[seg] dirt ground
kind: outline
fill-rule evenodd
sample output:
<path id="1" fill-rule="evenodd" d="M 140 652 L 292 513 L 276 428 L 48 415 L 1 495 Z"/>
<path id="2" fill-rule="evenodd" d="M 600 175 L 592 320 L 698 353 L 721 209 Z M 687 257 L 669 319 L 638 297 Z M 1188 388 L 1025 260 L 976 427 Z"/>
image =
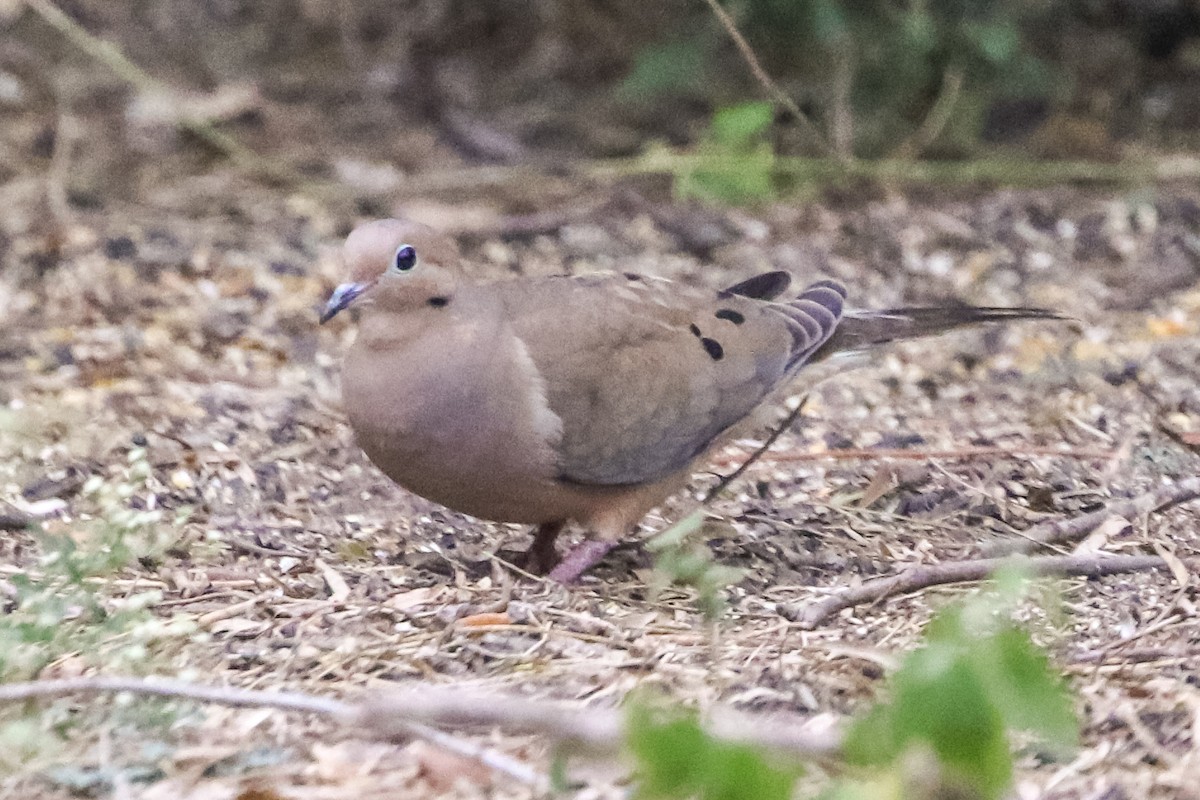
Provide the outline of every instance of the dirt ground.
<path id="1" fill-rule="evenodd" d="M 656 180 L 607 185 L 554 177 L 493 181 L 494 173 L 453 172 L 453 191 L 414 193 L 382 163 L 347 157 L 331 170 L 356 187 L 333 193 L 267 187 L 180 144 L 112 196 L 95 190 L 96 162 L 39 145 L 46 121 L 32 112 L 6 128 L 0 207 L 0 401 L 21 422 L 0 437 L 0 501 L 43 515 L 46 530 L 78 536 L 98 511 L 83 487 L 91 475 L 119 482 L 131 451 L 144 449 L 151 477 L 128 502 L 137 508 L 193 509 L 186 522 L 157 525 L 162 550 L 97 587 L 106 604 L 153 590 L 155 619 L 190 623 L 189 635 L 152 635 L 131 655 L 126 634 L 54 660 L 42 678 L 117 671 L 185 677 L 206 683 L 351 696 L 361 688 L 414 680 L 608 706 L 639 685 L 702 707 L 718 702 L 755 713 L 849 714 L 877 695 L 892 659 L 914 641 L 932 612 L 967 588 L 933 590 L 845 612 L 807 632 L 779 611 L 906 565 L 973 557 L 981 543 L 1196 474 L 1200 461 L 1200 189 L 1181 185 L 1024 190 L 846 187 L 751 212 L 679 206 Z M 619 268 L 716 288 L 770 267 L 846 281 L 863 307 L 958 298 L 983 305 L 1044 305 L 1077 317 L 1081 325 L 1026 324 L 907 345 L 814 389 L 801 421 L 712 508 L 714 559 L 746 570 L 715 633 L 704 625 L 691 591 L 648 592 L 653 559 L 634 539 L 570 591 L 520 575 L 502 563 L 530 541 L 524 529 L 483 523 L 436 507 L 393 486 L 357 450 L 339 408 L 338 364 L 354 330 L 349 320 L 318 328 L 315 312 L 339 278 L 338 241 L 357 220 L 402 213 L 456 230 L 479 278 Z M 9 797 L 69 797 L 80 791 L 143 798 L 521 797 L 520 786 L 469 776 L 453 789 L 417 745 L 363 743 L 293 715 L 169 704 L 158 711 L 73 699 L 34 717 L 62 736 L 5 770 L 0 789 Z M 1052 583 L 1023 613 L 1070 677 L 1085 725 L 1082 747 L 1068 763 L 1022 753 L 1018 797 L 1099 798 L 1198 797 L 1195 585 L 1150 572 Z M 1104 528 L 1085 545 L 1098 552 L 1200 554 L 1199 508 L 1195 505 Z M 42 567 L 29 534 L 13 530 L 0 539 L 0 570 L 10 576 Z M 549 746 L 538 739 L 478 731 L 470 736 L 546 770 Z M 621 797 L 614 774 L 582 766 L 583 797 Z M 908 460 L 842 455 L 852 450 L 963 451 L 963 457 Z M 429 171 L 458 166 L 426 130 L 396 135 L 425 145 Z M 646 519 L 643 534 L 662 529 L 691 506 L 682 496 Z M 477 612 L 506 612 L 508 623 L 481 631 L 454 622 Z M 1011 447 L 1013 457 L 971 456 L 972 447 Z M 729 471 L 747 447 L 721 453 L 717 472 Z M 695 475 L 693 494 L 714 483 L 709 472 Z"/>

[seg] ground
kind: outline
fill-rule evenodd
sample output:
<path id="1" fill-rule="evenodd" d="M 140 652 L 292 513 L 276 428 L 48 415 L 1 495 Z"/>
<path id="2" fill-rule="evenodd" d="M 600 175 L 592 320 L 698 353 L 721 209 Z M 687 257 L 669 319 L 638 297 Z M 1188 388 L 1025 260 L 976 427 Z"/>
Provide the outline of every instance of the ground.
<path id="1" fill-rule="evenodd" d="M 611 185 L 558 179 L 489 184 L 464 191 L 380 191 L 369 200 L 305 187 L 271 188 L 226 165 L 169 159 L 128 198 L 78 194 L 55 204 L 55 158 L 18 164 L 1 192 L 0 400 L 10 413 L 0 434 L 0 499 L 81 545 L 104 532 L 106 486 L 131 487 L 116 505 L 168 514 L 128 525 L 147 546 L 145 556 L 90 584 L 109 609 L 145 604 L 149 620 L 59 651 L 38 673 L 43 679 L 101 672 L 183 676 L 204 683 L 349 696 L 364 688 L 414 680 L 607 706 L 642 685 L 703 708 L 717 702 L 761 714 L 848 715 L 882 691 L 888 666 L 916 639 L 932 611 L 971 588 L 952 586 L 849 610 L 807 632 L 783 613 L 836 588 L 910 565 L 973 557 L 981 544 L 1047 519 L 1072 517 L 1196 473 L 1199 462 L 1200 191 L 1179 185 L 1021 190 L 841 187 L 748 211 L 677 204 L 656 180 Z M 768 268 L 846 281 L 855 304 L 872 307 L 946 300 L 1059 308 L 1078 324 L 1029 323 L 905 345 L 813 389 L 801 420 L 712 507 L 708 543 L 717 562 L 746 569 L 715 629 L 704 622 L 690 589 L 651 591 L 653 559 L 638 542 L 684 515 L 715 478 L 704 471 L 579 587 L 552 586 L 506 566 L 529 532 L 461 517 L 397 489 L 362 457 L 339 409 L 338 371 L 354 322 L 316 326 L 316 311 L 340 276 L 338 241 L 356 221 L 384 213 L 404 213 L 456 231 L 478 278 L 619 268 L 717 288 Z M 433 757 L 413 744 L 366 744 L 296 715 L 220 708 L 69 700 L 33 713 L 29 740 L 7 745 L 2 788 L 11 797 L 68 797 L 79 791 L 148 798 L 518 797 L 525 791 L 503 779 L 469 775 L 451 790 Z M 1064 798 L 1196 797 L 1195 589 L 1184 570 L 1049 582 L 1021 612 L 1070 678 L 1085 727 L 1082 747 L 1068 763 L 1022 756 L 1018 796 Z M 1098 552 L 1200 554 L 1199 508 L 1184 506 L 1102 528 L 1082 546 Z M 29 532 L 12 530 L 0 545 L 10 604 L 20 576 L 51 570 Z M 468 735 L 545 770 L 547 742 L 486 731 Z M 620 796 L 613 774 L 582 765 L 588 796 Z M 714 455 L 713 470 L 727 473 L 754 444 L 745 442 Z M 887 458 L 895 450 L 941 453 L 926 459 Z M 65 627 L 79 614 L 59 609 Z"/>

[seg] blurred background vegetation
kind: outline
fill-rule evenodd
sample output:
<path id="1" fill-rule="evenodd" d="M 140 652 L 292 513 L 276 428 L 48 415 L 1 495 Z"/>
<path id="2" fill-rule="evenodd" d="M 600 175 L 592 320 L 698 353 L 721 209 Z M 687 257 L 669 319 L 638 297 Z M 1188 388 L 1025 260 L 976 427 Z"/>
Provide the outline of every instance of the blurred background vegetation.
<path id="1" fill-rule="evenodd" d="M 62 11 L 184 98 L 199 98 L 187 113 L 208 117 L 248 145 L 322 178 L 338 169 L 329 152 L 387 163 L 406 174 L 445 162 L 523 163 L 538 159 L 629 156 L 656 142 L 685 147 L 712 138 L 713 120 L 724 110 L 768 97 L 713 12 L 702 0 L 502 0 L 62 0 Z M 812 123 L 797 125 L 793 113 L 776 106 L 760 133 L 776 155 L 967 159 L 1000 152 L 1035 158 L 1117 160 L 1132 153 L 1196 147 L 1200 110 L 1200 0 L 732 0 L 722 3 L 777 85 Z M 150 92 L 133 90 L 15 0 L 0 3 L 0 113 L 7 117 L 5 144 L 14 158 L 0 159 L 0 171 L 13 172 L 22 155 L 49 159 L 57 129 L 46 109 L 68 109 L 88 131 L 75 142 L 81 162 L 68 187 L 75 202 L 134 185 L 149 156 L 173 151 L 181 143 L 160 129 L 169 114 Z"/>

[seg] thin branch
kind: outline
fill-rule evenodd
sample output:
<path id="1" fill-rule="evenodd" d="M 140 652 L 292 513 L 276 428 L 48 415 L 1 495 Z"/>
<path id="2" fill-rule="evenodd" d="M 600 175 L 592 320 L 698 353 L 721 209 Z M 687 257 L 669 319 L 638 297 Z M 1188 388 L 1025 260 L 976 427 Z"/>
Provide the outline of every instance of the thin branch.
<path id="1" fill-rule="evenodd" d="M 30 528 L 36 520 L 33 516 L 29 514 L 10 507 L 0 506 L 0 531 L 18 531 Z"/>
<path id="2" fill-rule="evenodd" d="M 171 679 L 148 679 L 101 676 L 0 685 L 0 703 L 22 702 L 34 699 L 48 699 L 77 694 L 92 695 L 127 692 L 132 694 L 209 703 L 240 708 L 270 708 L 331 718 L 344 726 L 357 727 L 361 720 L 369 718 L 362 707 L 372 707 L 376 702 L 369 699 L 360 705 L 296 692 L 277 692 L 199 685 Z M 405 709 L 390 706 L 391 723 L 384 735 L 371 728 L 355 732 L 374 738 L 400 739 L 418 737 L 457 755 L 475 760 L 492 770 L 539 789 L 547 785 L 545 779 L 530 767 L 505 755 L 429 727 L 407 713 Z"/>
<path id="3" fill-rule="evenodd" d="M 820 131 L 810 118 L 789 95 L 780 88 L 766 72 L 750 45 L 738 29 L 733 19 L 717 0 L 704 0 L 730 37 L 755 78 L 773 100 L 777 104 L 789 112 L 810 137 L 820 148 L 823 153 L 837 155 Z"/>
<path id="4" fill-rule="evenodd" d="M 853 157 L 854 127 L 854 118 L 852 104 L 852 97 L 854 78 L 857 62 L 852 36 L 841 36 L 835 45 L 834 55 L 834 71 L 832 85 L 833 98 L 832 121 L 832 131 L 833 149 L 839 159 L 846 162 Z"/>
<path id="5" fill-rule="evenodd" d="M 90 33 L 49 0 L 25 0 L 25 5 L 63 35 L 84 53 L 103 64 L 120 78 L 143 92 L 155 92 L 174 99 L 175 94 L 168 86 L 147 73 L 127 57 L 117 46 Z M 185 130 L 248 170 L 263 177 L 289 184 L 306 183 L 307 179 L 286 165 L 266 158 L 245 147 L 233 137 L 217 128 L 207 120 L 195 116 L 181 115 L 177 123 L 180 128 Z"/>
<path id="6" fill-rule="evenodd" d="M 172 679 L 98 676 L 20 683 L 0 684 L 0 703 L 13 703 L 36 699 L 51 699 L 74 694 L 95 695 L 127 692 L 139 695 L 188 700 L 242 708 L 266 708 L 350 719 L 353 715 L 354 705 L 342 701 L 300 693 L 264 691 L 225 687 L 200 685 Z"/>
<path id="7" fill-rule="evenodd" d="M 46 190 L 47 202 L 52 216 L 61 230 L 66 230 L 71 221 L 70 203 L 68 199 L 67 184 L 71 168 L 71 160 L 76 144 L 80 137 L 79 125 L 71 113 L 70 105 L 62 86 L 56 84 L 56 94 L 55 98 L 57 111 L 53 149 L 49 168 L 46 175 Z"/>
<path id="8" fill-rule="evenodd" d="M 1065 183 L 1134 185 L 1200 179 L 1200 158 L 1185 156 L 1139 159 L 1122 162 L 1050 161 L 1022 158 L 989 158 L 966 161 L 919 161 L 896 159 L 839 161 L 833 158 L 776 157 L 772 161 L 772 171 L 800 186 L 831 184 L 853 177 L 895 184 L 967 185 L 988 184 L 1010 187 L 1040 187 Z M 632 158 L 584 160 L 568 164 L 569 178 L 532 165 L 487 165 L 433 171 L 404 177 L 400 189 L 407 193 L 438 193 L 544 182 L 563 185 L 572 180 L 618 180 L 629 177 L 690 174 L 711 165 L 712 156 L 702 153 L 653 150 Z"/>
<path id="9" fill-rule="evenodd" d="M 456 737 L 424 724 L 413 722 L 395 724 L 395 728 L 402 738 L 413 736 L 423 739 L 448 752 L 476 761 L 494 772 L 505 775 L 523 784 L 539 791 L 545 791 L 549 786 L 550 782 L 546 776 L 520 761 L 496 751 Z"/>
<path id="10" fill-rule="evenodd" d="M 1051 457 L 1081 460 L 1111 460 L 1119 455 L 1119 451 L 1062 449 L 1051 446 L 1031 446 L 1018 448 L 996 447 L 969 447 L 939 450 L 871 448 L 855 448 L 835 449 L 817 452 L 790 450 L 763 454 L 761 460 L 770 463 L 851 460 L 968 460 L 984 458 L 1024 460 L 1030 458 Z M 738 459 L 732 456 L 724 456 L 713 460 L 717 464 L 728 464 Z"/>
<path id="11" fill-rule="evenodd" d="M 1017 553 L 1026 553 L 1044 545 L 1071 543 L 1084 538 L 1106 520 L 1114 516 L 1131 518 L 1162 510 L 1200 497 L 1200 477 L 1192 477 L 1170 485 L 1162 487 L 1132 499 L 1114 503 L 1096 511 L 1072 518 L 1041 523 L 1026 530 L 1019 539 L 1000 541 L 983 547 L 980 553 L 986 557 L 994 557 Z"/>
<path id="12" fill-rule="evenodd" d="M 985 580 L 1004 565 L 1017 565 L 1036 575 L 1095 577 L 1121 573 L 1171 568 L 1162 557 L 1145 555 L 1125 556 L 1087 555 L 1081 556 L 1008 557 L 972 560 L 912 567 L 894 575 L 867 581 L 860 585 L 842 588 L 822 600 L 805 604 L 780 607 L 782 615 L 796 622 L 803 628 L 811 630 L 844 609 L 940 585 Z M 1185 563 L 1194 568 L 1200 566 L 1200 559 L 1186 559 Z"/>
<path id="13" fill-rule="evenodd" d="M 967 161 L 918 161 L 894 159 L 840 161 L 829 158 L 777 157 L 771 163 L 775 173 L 799 181 L 819 183 L 858 178 L 900 183 L 961 184 L 992 183 L 1007 186 L 1046 186 L 1064 183 L 1132 183 L 1171 180 L 1193 180 L 1200 176 L 1200 157 L 1174 157 L 1113 163 L 1086 161 L 1043 161 L 1019 158 L 990 158 Z M 609 159 L 582 163 L 579 169 L 593 178 L 614 178 L 657 173 L 675 174 L 694 171 L 712 161 L 707 154 L 656 150 L 631 159 Z"/>
<path id="14" fill-rule="evenodd" d="M 946 69 L 938 95 L 925 117 L 915 131 L 898 145 L 888 157 L 906 160 L 917 157 L 931 144 L 937 139 L 949 121 L 959 98 L 964 81 L 964 71 L 959 65 L 951 65 Z"/>
<path id="15" fill-rule="evenodd" d="M 419 719 L 427 723 L 456 728 L 477 725 L 500 727 L 510 731 L 544 735 L 560 741 L 573 743 L 590 749 L 611 752 L 625 746 L 625 714 L 618 708 L 583 708 L 556 702 L 493 694 L 484 695 L 445 687 L 424 687 L 420 689 L 384 693 L 358 706 L 361 713 L 357 723 L 366 730 L 384 732 L 399 718 Z M 840 745 L 840 737 L 835 731 L 812 731 L 806 728 L 804 718 L 749 715 L 727 709 L 715 709 L 709 713 L 705 726 L 709 735 L 725 741 L 758 745 L 800 757 L 827 757 L 835 754 Z"/>
<path id="16" fill-rule="evenodd" d="M 245 708 L 269 708 L 330 718 L 357 735 L 387 741 L 418 736 L 459 755 L 474 759 L 525 784 L 543 786 L 544 778 L 522 763 L 428 727 L 432 725 L 456 729 L 481 726 L 546 736 L 552 739 L 610 753 L 620 751 L 626 742 L 624 713 L 619 709 L 586 707 L 524 697 L 471 692 L 452 687 L 423 685 L 394 690 L 365 692 L 354 702 L 291 692 L 276 692 L 199 685 L 177 680 L 101 676 L 0 685 L 0 704 L 61 697 L 78 694 L 95 695 L 121 692 Z M 725 741 L 758 745 L 798 757 L 821 758 L 836 755 L 842 741 L 835 729 L 811 730 L 802 717 L 761 717 L 718 707 L 709 713 L 705 726 L 710 736 Z"/>
<path id="17" fill-rule="evenodd" d="M 723 477 L 712 489 L 708 491 L 700 502 L 700 506 L 706 506 L 736 480 L 744 474 L 749 467 L 762 458 L 778 439 L 800 416 L 808 400 L 808 396 L 804 395 L 795 408 L 789 412 L 771 432 L 761 445 L 757 448 L 731 473 Z"/>

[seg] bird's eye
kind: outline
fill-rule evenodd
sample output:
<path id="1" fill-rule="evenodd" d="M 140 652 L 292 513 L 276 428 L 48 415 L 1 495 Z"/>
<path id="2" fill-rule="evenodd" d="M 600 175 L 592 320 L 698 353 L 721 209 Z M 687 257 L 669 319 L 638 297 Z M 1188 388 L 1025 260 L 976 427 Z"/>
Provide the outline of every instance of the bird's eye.
<path id="1" fill-rule="evenodd" d="M 407 272 L 413 269 L 417 261 L 417 254 L 415 248 L 410 245 L 402 245 L 396 252 L 394 258 L 394 269 L 398 272 Z"/>

